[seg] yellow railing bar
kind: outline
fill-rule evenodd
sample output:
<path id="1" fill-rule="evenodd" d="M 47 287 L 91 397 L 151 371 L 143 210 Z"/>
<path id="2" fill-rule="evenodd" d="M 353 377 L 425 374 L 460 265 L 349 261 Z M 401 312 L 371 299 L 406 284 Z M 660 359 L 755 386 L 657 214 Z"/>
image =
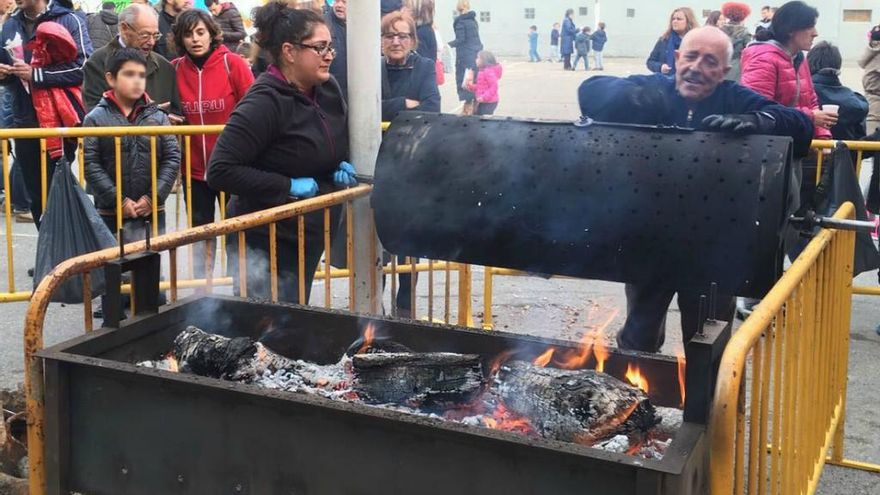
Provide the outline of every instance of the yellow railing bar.
<path id="1" fill-rule="evenodd" d="M 42 213 L 45 213 L 47 201 L 48 187 L 47 170 L 48 166 L 47 161 L 47 148 L 45 139 L 40 139 L 40 170 L 41 192 L 41 197 L 40 199 L 42 208 L 41 209 Z M 41 219 L 34 219 L 37 223 Z"/>
<path id="2" fill-rule="evenodd" d="M 30 128 L 0 129 L 0 139 L 42 139 L 55 137 L 70 138 L 103 137 L 150 136 L 168 136 L 206 134 L 219 134 L 223 129 L 223 125 L 203 126 L 191 126 L 135 126 L 113 127 L 44 128 Z"/>
<path id="3" fill-rule="evenodd" d="M 119 233 L 123 227 L 122 196 L 122 177 L 121 154 L 121 137 L 114 137 L 115 155 L 115 176 L 116 198 L 116 226 L 117 230 L 116 234 L 120 235 Z M 121 236 L 117 240 L 122 243 Z"/>
<path id="4" fill-rule="evenodd" d="M 118 248 L 109 248 L 100 251 L 69 259 L 61 263 L 38 284 L 27 311 L 24 333 L 25 375 L 25 386 L 27 395 L 28 441 L 28 450 L 30 466 L 30 494 L 42 494 L 46 492 L 46 484 L 44 432 L 44 406 L 43 371 L 40 360 L 34 355 L 43 348 L 43 326 L 51 295 L 63 282 L 73 276 L 94 270 L 118 257 Z M 306 200 L 236 217 L 194 229 L 162 235 L 153 240 L 151 246 L 154 251 L 172 251 L 172 257 L 178 246 L 190 244 L 264 225 L 271 225 L 276 222 L 369 195 L 373 186 L 363 185 Z M 126 245 L 126 252 L 133 253 L 144 251 L 146 244 L 143 240 Z"/>
<path id="5" fill-rule="evenodd" d="M 2 168 L 4 189 L 6 192 L 4 204 L 5 216 L 5 224 L 7 256 L 8 293 L 15 293 L 14 269 L 12 237 L 12 188 L 10 180 L 9 143 L 8 139 L 2 139 Z"/>
<path id="6" fill-rule="evenodd" d="M 749 353 L 778 314 L 786 307 L 786 323 L 794 323 L 793 307 L 801 304 L 785 306 L 788 300 L 802 291 L 801 285 L 819 258 L 828 248 L 835 235 L 853 235 L 823 229 L 811 242 L 757 307 L 753 313 L 732 337 L 724 352 L 719 372 L 709 431 L 711 464 L 717 467 L 710 472 L 711 494 L 718 495 L 733 493 L 735 472 L 741 472 L 741 465 L 734 469 L 739 458 L 735 457 L 735 426 L 738 420 L 737 410 L 744 372 Z M 798 436 L 802 432 L 788 432 L 783 437 L 783 461 L 792 462 L 791 455 L 806 456 L 807 452 L 795 452 L 791 445 L 792 436 Z M 840 219 L 852 218 L 855 210 L 851 203 L 845 203 L 833 217 Z M 792 397 L 782 412 L 785 418 L 785 425 L 790 427 L 796 398 Z M 797 357 L 792 350 L 794 346 L 786 341 L 786 352 L 793 359 L 787 360 L 786 375 L 792 375 L 791 365 L 796 366 Z M 788 489 L 795 480 L 789 480 L 793 466 L 783 466 L 783 488 Z M 795 384 L 786 379 L 787 396 Z M 785 328 L 794 328 L 787 324 Z M 795 418 L 800 424 L 801 418 Z"/>

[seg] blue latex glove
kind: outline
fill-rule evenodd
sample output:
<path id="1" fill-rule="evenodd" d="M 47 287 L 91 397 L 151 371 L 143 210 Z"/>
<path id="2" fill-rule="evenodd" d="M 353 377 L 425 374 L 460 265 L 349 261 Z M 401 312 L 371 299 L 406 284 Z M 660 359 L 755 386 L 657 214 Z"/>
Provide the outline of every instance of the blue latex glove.
<path id="1" fill-rule="evenodd" d="M 342 161 L 333 176 L 334 183 L 339 186 L 349 187 L 356 186 L 358 183 L 356 176 L 355 177 L 356 172 L 353 166 L 349 163 L 345 161 Z"/>
<path id="2" fill-rule="evenodd" d="M 318 183 L 312 178 L 297 178 L 295 179 L 291 179 L 290 184 L 290 195 L 294 197 L 303 198 L 310 198 L 315 196 L 318 191 Z"/>

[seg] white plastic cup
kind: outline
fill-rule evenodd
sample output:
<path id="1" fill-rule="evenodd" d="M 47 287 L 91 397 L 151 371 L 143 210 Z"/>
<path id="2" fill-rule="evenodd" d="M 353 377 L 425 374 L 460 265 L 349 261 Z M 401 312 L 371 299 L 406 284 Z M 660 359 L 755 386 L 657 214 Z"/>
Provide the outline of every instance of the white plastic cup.
<path id="1" fill-rule="evenodd" d="M 836 115 L 838 115 L 839 109 L 839 105 L 835 105 L 830 104 L 826 105 L 822 105 L 821 109 L 823 112 L 830 113 Z"/>

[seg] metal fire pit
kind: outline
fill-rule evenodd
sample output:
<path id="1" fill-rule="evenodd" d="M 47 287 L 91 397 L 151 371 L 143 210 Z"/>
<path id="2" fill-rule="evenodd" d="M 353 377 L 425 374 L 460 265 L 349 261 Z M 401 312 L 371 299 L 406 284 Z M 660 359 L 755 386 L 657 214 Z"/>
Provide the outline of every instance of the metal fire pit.
<path id="1" fill-rule="evenodd" d="M 311 396 L 134 366 L 138 361 L 154 359 L 170 350 L 173 338 L 189 324 L 223 335 L 259 338 L 270 323 L 275 329 L 261 340 L 278 353 L 321 363 L 335 362 L 370 320 L 376 323 L 378 332 L 416 350 L 480 353 L 487 361 L 505 351 L 518 350 L 523 357 L 536 356 L 549 346 L 574 347 L 574 343 L 500 332 L 492 333 L 440 325 L 361 317 L 332 311 L 212 296 L 184 300 L 155 315 L 130 320 L 117 329 L 103 329 L 41 352 L 46 372 L 46 445 L 49 494 L 204 494 L 209 493 L 290 494 L 537 494 L 704 494 L 708 464 L 704 422 L 711 395 L 713 370 L 731 328 L 725 323 L 707 323 L 705 336 L 699 336 L 688 346 L 688 386 L 685 422 L 662 460 L 646 460 L 568 443 L 546 440 Z M 628 364 L 637 364 L 651 381 L 651 399 L 655 405 L 676 407 L 680 400 L 675 358 L 611 350 L 605 371 L 622 378 Z"/>

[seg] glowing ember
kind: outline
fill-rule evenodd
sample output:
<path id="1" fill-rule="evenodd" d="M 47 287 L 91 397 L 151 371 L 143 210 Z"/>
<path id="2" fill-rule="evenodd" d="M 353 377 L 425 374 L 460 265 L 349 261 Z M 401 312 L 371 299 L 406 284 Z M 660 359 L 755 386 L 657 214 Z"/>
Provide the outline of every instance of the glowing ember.
<path id="1" fill-rule="evenodd" d="M 680 394 L 680 407 L 684 407 L 686 394 L 685 383 L 686 361 L 684 353 L 680 350 L 676 355 L 678 374 L 678 379 Z"/>
<path id="2" fill-rule="evenodd" d="M 638 366 L 633 367 L 632 364 L 628 364 L 627 369 L 625 376 L 628 381 L 634 386 L 642 390 L 646 393 L 650 392 L 649 391 L 649 384 L 647 378 L 643 376 Z"/>
<path id="3" fill-rule="evenodd" d="M 542 368 L 547 366 L 550 363 L 554 353 L 554 348 L 550 347 L 552 348 L 547 349 L 544 353 L 537 357 L 533 362 L 534 365 Z"/>
<path id="4" fill-rule="evenodd" d="M 366 328 L 363 334 L 363 338 L 364 342 L 362 346 L 358 350 L 356 354 L 360 354 L 365 352 L 371 347 L 375 337 L 375 328 L 373 323 L 369 323 Z"/>
<path id="5" fill-rule="evenodd" d="M 485 427 L 492 429 L 530 434 L 536 433 L 530 422 L 526 419 L 510 412 L 503 404 L 499 404 L 493 412 L 491 416 L 484 416 L 482 420 Z"/>
<path id="6" fill-rule="evenodd" d="M 178 361 L 173 354 L 174 353 L 169 352 L 165 357 L 165 361 L 167 362 L 168 366 L 168 370 L 175 373 L 179 372 L 179 365 Z"/>

